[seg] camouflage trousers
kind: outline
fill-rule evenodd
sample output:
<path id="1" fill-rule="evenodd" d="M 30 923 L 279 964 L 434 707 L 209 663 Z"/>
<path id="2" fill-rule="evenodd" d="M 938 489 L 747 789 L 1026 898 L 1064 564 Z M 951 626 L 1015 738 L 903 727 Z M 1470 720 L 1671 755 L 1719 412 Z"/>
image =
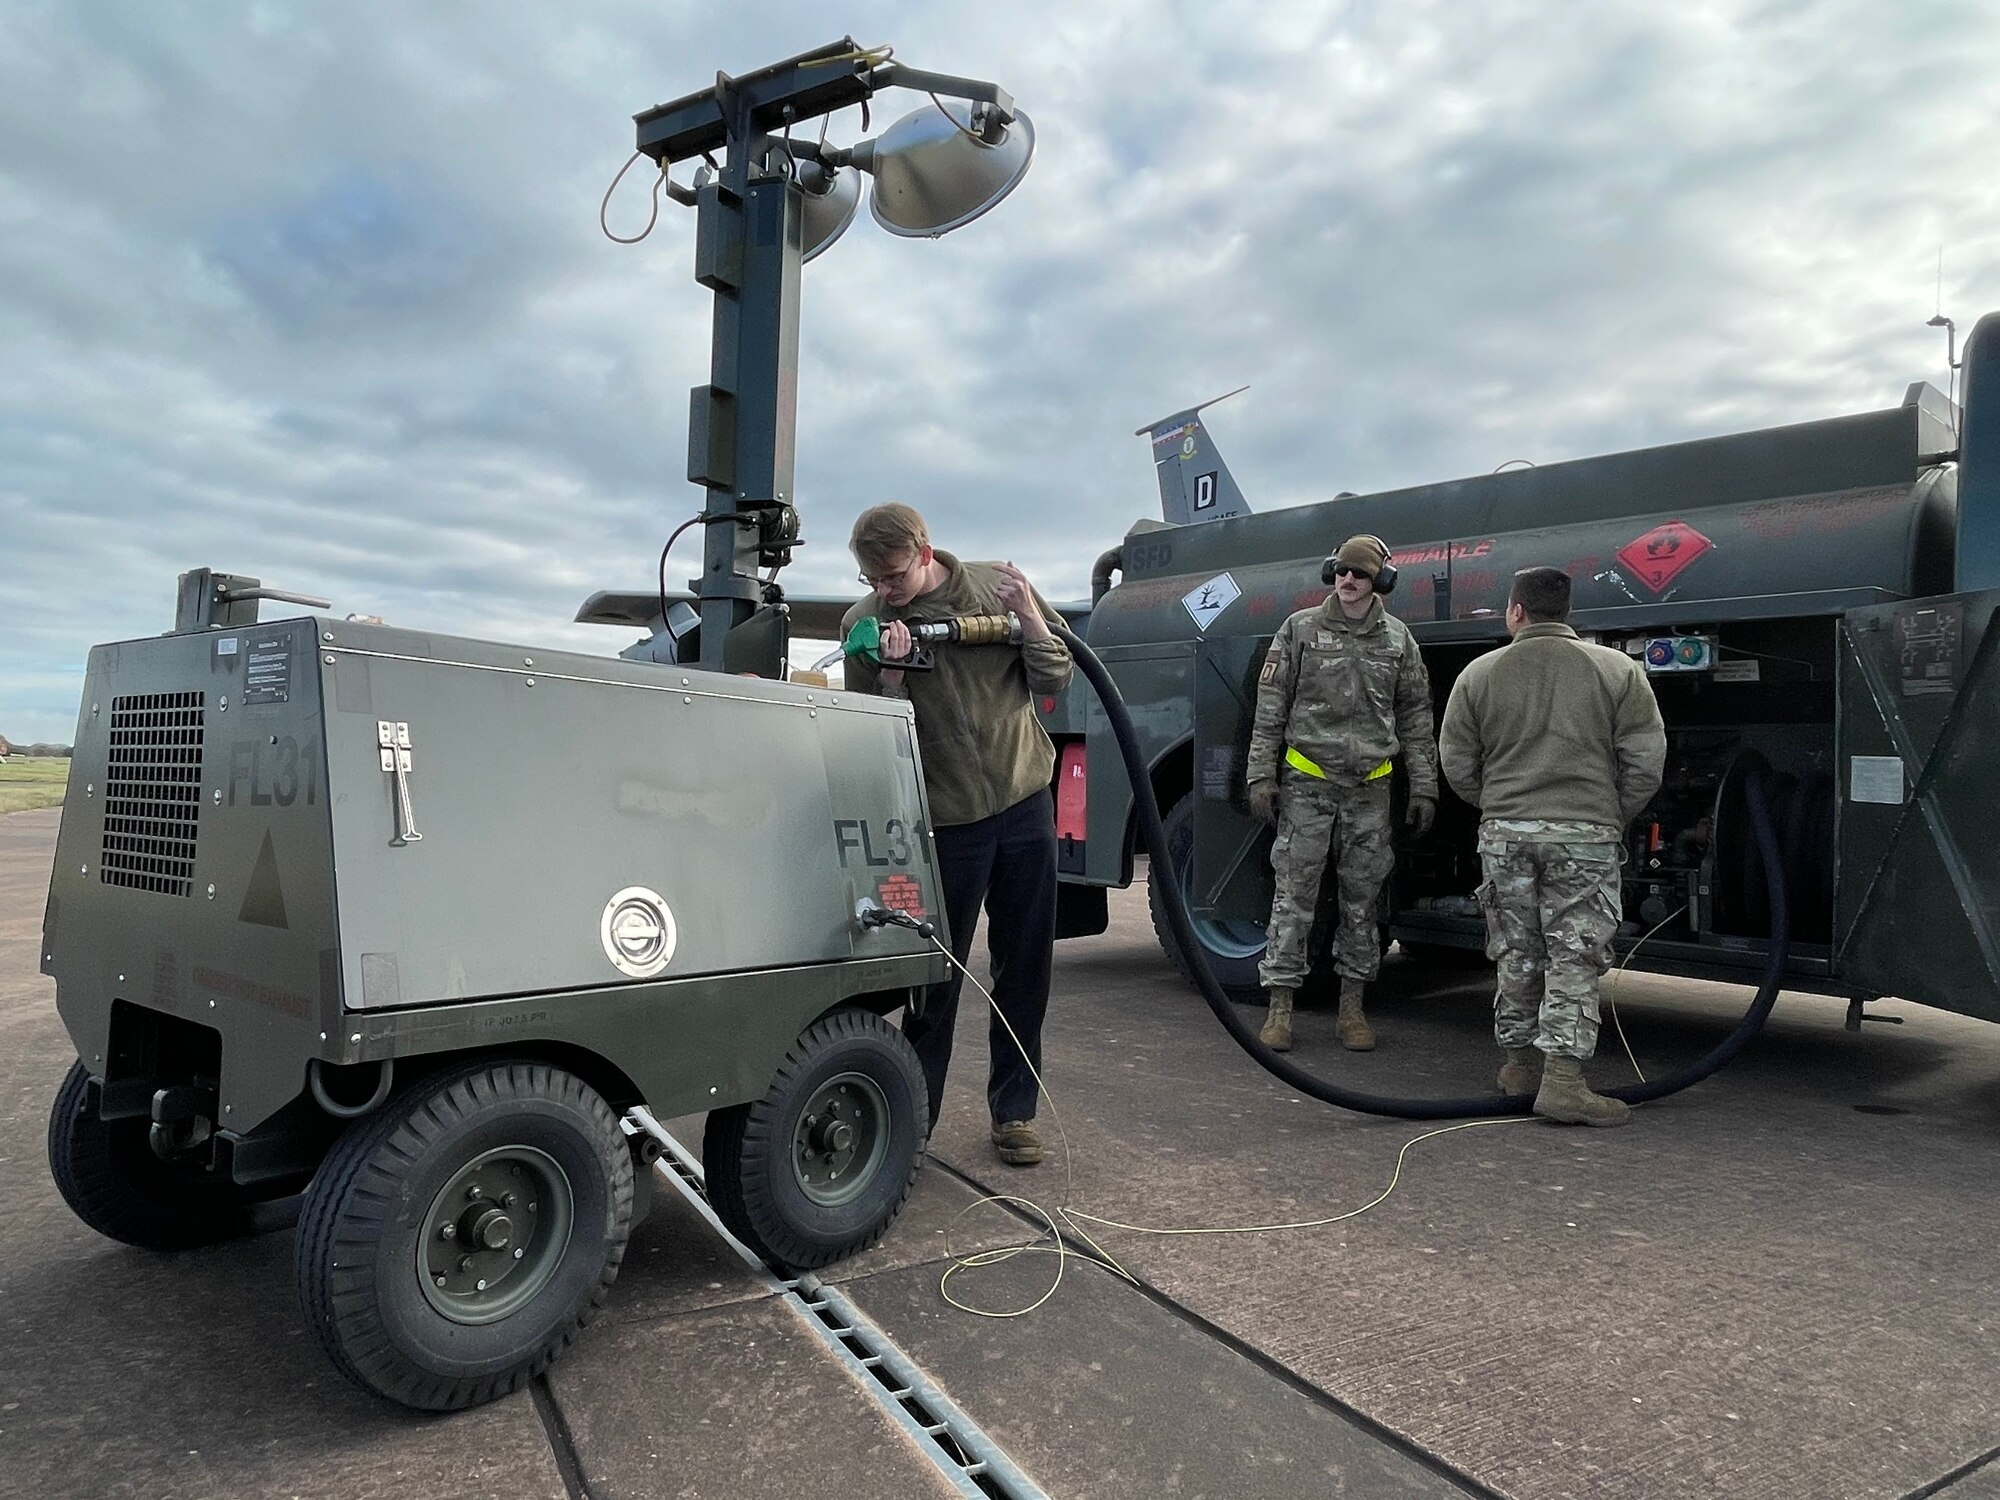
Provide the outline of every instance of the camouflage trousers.
<path id="1" fill-rule="evenodd" d="M 1390 779 L 1386 776 L 1357 786 L 1339 787 L 1286 768 L 1281 774 L 1278 830 L 1271 854 L 1274 888 L 1266 951 L 1258 970 L 1264 986 L 1297 988 L 1305 981 L 1310 964 L 1309 944 L 1323 881 L 1330 864 L 1336 873 L 1338 922 L 1335 967 L 1342 976 L 1364 981 L 1374 980 L 1380 961 L 1376 898 L 1394 863 L 1390 814 Z"/>
<path id="2" fill-rule="evenodd" d="M 1620 848 L 1617 843 L 1545 842 L 1495 834 L 1482 826 L 1479 846 L 1486 880 L 1477 893 L 1488 923 L 1487 955 L 1496 961 L 1495 1039 L 1502 1048 L 1538 1047 L 1550 1055 L 1588 1059 L 1594 1054 L 1599 1028 L 1599 981 L 1611 962 L 1611 941 L 1620 920 Z"/>

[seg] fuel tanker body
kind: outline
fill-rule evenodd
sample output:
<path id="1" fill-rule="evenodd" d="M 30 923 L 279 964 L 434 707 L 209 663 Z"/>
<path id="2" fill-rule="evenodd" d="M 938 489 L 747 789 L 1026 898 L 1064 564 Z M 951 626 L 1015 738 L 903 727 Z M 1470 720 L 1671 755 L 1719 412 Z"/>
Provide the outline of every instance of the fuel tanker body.
<path id="1" fill-rule="evenodd" d="M 1206 955 L 1232 993 L 1252 997 L 1270 897 L 1269 834 L 1246 813 L 1242 780 L 1260 660 L 1283 618 L 1326 597 L 1320 565 L 1345 537 L 1367 531 L 1387 540 L 1400 576 L 1386 601 L 1422 645 L 1439 715 L 1454 681 L 1472 658 L 1505 642 L 1504 606 L 1514 573 L 1533 564 L 1561 566 L 1573 578 L 1573 625 L 1645 662 L 1669 729 L 1664 787 L 1629 830 L 1621 945 L 1637 967 L 1730 979 L 1761 971 L 1773 931 L 1773 895 L 1749 834 L 1743 782 L 1769 774 L 1785 854 L 1791 986 L 1863 1000 L 1889 994 L 2000 1021 L 2000 864 L 1989 792 L 2000 773 L 1993 611 L 2000 592 L 2000 421 L 2000 319 L 1985 319 L 1967 346 L 1965 412 L 1921 383 L 1886 410 L 1210 521 L 1139 524 L 1097 564 L 1087 638 L 1109 665 L 1131 710 Z M 1133 799 L 1104 719 L 1075 696 L 1047 716 L 1061 744 L 1057 803 L 1068 914 L 1089 911 L 1085 892 L 1133 878 Z M 1483 947 L 1474 810 L 1446 792 L 1434 830 L 1402 842 L 1381 911 L 1383 940 L 1432 958 Z M 1190 435 L 1181 453 L 1208 469 L 1213 449 Z M 1163 946 L 1186 967 L 1155 905 Z"/>

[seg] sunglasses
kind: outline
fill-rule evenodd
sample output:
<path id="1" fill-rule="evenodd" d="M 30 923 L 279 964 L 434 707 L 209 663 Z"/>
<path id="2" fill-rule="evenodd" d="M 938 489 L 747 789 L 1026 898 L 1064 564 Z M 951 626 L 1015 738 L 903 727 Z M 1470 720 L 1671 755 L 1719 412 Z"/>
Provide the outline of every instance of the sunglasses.
<path id="1" fill-rule="evenodd" d="M 1372 580 L 1373 575 L 1368 571 L 1352 565 L 1338 564 L 1332 570 L 1335 577 L 1353 576 Z"/>

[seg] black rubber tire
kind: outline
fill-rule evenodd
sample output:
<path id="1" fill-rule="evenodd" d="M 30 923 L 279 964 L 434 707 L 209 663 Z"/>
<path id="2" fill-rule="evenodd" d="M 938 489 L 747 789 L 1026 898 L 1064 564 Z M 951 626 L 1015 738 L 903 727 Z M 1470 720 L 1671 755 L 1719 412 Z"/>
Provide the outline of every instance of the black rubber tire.
<path id="1" fill-rule="evenodd" d="M 414 1083 L 347 1130 L 330 1152 L 309 1190 L 299 1223 L 296 1262 L 298 1293 L 307 1321 L 335 1366 L 365 1389 L 407 1406 L 427 1410 L 460 1409 L 505 1396 L 544 1370 L 569 1347 L 606 1299 L 624 1256 L 634 1199 L 633 1163 L 614 1112 L 594 1090 L 569 1072 L 531 1061 L 488 1061 L 455 1068 Z M 429 1236 L 432 1200 L 462 1167 L 486 1151 L 510 1146 L 539 1150 L 562 1168 L 573 1198 L 573 1217 L 567 1242 L 546 1284 L 523 1307 L 489 1324 L 467 1324 L 444 1316 L 428 1300 L 418 1272 L 419 1237 Z"/>
<path id="2" fill-rule="evenodd" d="M 1262 1004 L 1266 1000 L 1257 969 L 1265 949 L 1261 939 L 1228 943 L 1226 934 L 1199 920 L 1195 924 L 1197 935 L 1203 938 L 1209 968 L 1229 998 L 1239 1004 Z M 1178 876 L 1192 854 L 1196 795 L 1191 792 L 1179 799 L 1165 816 L 1162 825 Z M 1159 945 L 1180 974 L 1192 984 L 1197 983 L 1193 970 L 1173 935 L 1158 885 L 1159 871 L 1148 870 L 1148 908 Z M 1211 933 L 1217 941 L 1207 941 Z"/>
<path id="3" fill-rule="evenodd" d="M 80 1059 L 73 1064 L 58 1091 L 48 1126 L 48 1156 L 51 1173 L 59 1192 L 82 1221 L 101 1234 L 127 1244 L 152 1250 L 184 1250 L 252 1233 L 251 1195 L 234 1183 L 161 1161 L 148 1146 L 149 1120 L 137 1119 L 105 1123 L 89 1110 L 87 1092 L 90 1076 Z"/>
<path id="4" fill-rule="evenodd" d="M 920 1062 L 900 1031 L 872 1012 L 843 1008 L 819 1019 L 797 1039 L 761 1100 L 710 1112 L 704 1134 L 703 1159 L 709 1203 L 732 1233 L 773 1264 L 800 1270 L 820 1268 L 864 1250 L 879 1241 L 901 1210 L 913 1186 L 929 1127 L 927 1093 Z M 813 1203 L 794 1171 L 792 1148 L 802 1113 L 817 1089 L 844 1073 L 861 1073 L 880 1090 L 888 1112 L 886 1150 L 858 1197 L 834 1207 Z"/>

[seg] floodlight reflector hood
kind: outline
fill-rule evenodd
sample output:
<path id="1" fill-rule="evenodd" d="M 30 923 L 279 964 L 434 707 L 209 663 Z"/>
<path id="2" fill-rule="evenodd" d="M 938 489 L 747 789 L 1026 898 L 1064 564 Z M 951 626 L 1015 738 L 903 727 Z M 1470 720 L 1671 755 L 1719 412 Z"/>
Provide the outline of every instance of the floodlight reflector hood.
<path id="1" fill-rule="evenodd" d="M 1032 159 L 1036 136 L 1030 118 L 1020 111 L 1005 125 L 988 125 L 984 136 L 975 130 L 971 105 L 932 103 L 897 121 L 879 137 L 856 148 L 851 159 L 875 177 L 870 207 L 877 221 L 890 232 L 907 237 L 938 237 L 979 217 L 1005 198 L 1023 178 Z"/>
<path id="2" fill-rule="evenodd" d="M 803 262 L 809 262 L 827 248 L 847 230 L 858 209 L 862 191 L 860 173 L 850 168 L 832 169 L 810 159 L 798 162 L 798 182 L 804 193 L 801 242 Z"/>

